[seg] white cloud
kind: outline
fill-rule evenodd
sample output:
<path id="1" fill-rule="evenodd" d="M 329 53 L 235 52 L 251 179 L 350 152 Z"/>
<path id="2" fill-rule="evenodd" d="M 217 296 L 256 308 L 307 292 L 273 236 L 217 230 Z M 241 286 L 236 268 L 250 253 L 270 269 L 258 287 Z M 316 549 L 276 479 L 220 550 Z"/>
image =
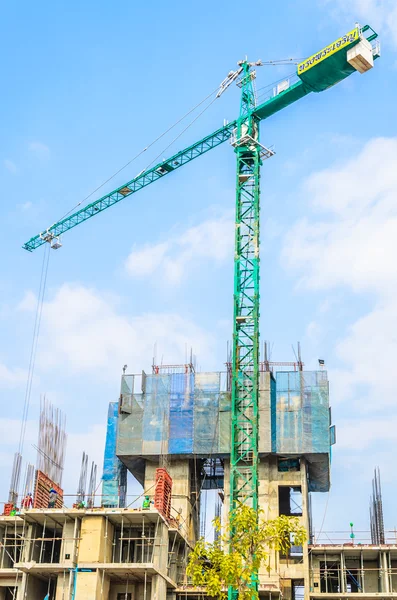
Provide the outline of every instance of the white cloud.
<path id="1" fill-rule="evenodd" d="M 152 275 L 157 272 L 162 280 L 174 285 L 180 283 L 194 267 L 198 261 L 207 260 L 220 264 L 232 256 L 234 229 L 234 220 L 229 212 L 210 218 L 178 235 L 174 236 L 162 243 L 149 244 L 141 249 L 133 249 L 125 263 L 125 267 L 128 274 L 135 277 Z"/>
<path id="2" fill-rule="evenodd" d="M 29 150 L 39 158 L 42 159 L 48 159 L 50 155 L 50 150 L 48 146 L 43 143 L 38 141 L 34 141 L 29 144 Z"/>
<path id="3" fill-rule="evenodd" d="M 4 162 L 4 166 L 9 172 L 13 174 L 17 173 L 17 167 L 15 163 L 9 159 L 5 159 Z"/>
<path id="4" fill-rule="evenodd" d="M 0 388 L 13 388 L 17 387 L 26 383 L 27 374 L 23 369 L 17 368 L 10 369 L 4 364 L 0 363 Z"/>
<path id="5" fill-rule="evenodd" d="M 45 370 L 61 365 L 63 369 L 68 369 L 74 372 L 92 371 L 103 377 L 120 372 L 123 365 L 127 362 L 132 371 L 151 364 L 155 343 L 160 355 L 164 351 L 167 361 L 179 363 L 184 359 L 186 347 L 193 347 L 194 352 L 209 363 L 214 360 L 215 338 L 188 319 L 174 313 L 147 313 L 134 317 L 118 314 L 112 301 L 104 298 L 97 292 L 84 286 L 65 284 L 54 295 L 51 299 L 44 303 L 38 352 L 36 363 L 39 368 Z M 19 307 L 32 310 L 35 303 L 26 295 Z"/>
<path id="6" fill-rule="evenodd" d="M 347 3 L 346 0 L 321 0 L 324 5 L 328 6 L 335 18 L 342 20 L 349 19 L 353 25 L 358 19 L 362 25 L 369 24 L 376 30 L 382 34 L 386 34 L 386 40 L 390 39 L 395 46 L 397 46 L 397 5 L 395 0 L 349 0 Z"/>
<path id="7" fill-rule="evenodd" d="M 397 249 L 397 205 L 395 198 L 397 191 L 397 171 L 395 167 L 397 156 L 397 139 L 377 138 L 367 143 L 359 155 L 340 166 L 322 171 L 309 177 L 305 185 L 305 193 L 310 196 L 313 208 L 329 213 L 331 218 L 327 220 L 310 221 L 306 218 L 299 221 L 286 237 L 282 257 L 292 267 L 303 271 L 301 283 L 315 289 L 329 289 L 342 284 L 357 291 L 373 291 L 384 294 L 394 291 L 397 287 L 397 273 L 394 256 Z"/>
<path id="8" fill-rule="evenodd" d="M 380 438 L 384 442 L 390 442 L 397 443 L 397 415 L 389 417 L 381 417 L 366 419 L 360 418 L 343 421 L 337 428 L 337 439 L 338 449 L 344 449 L 355 450 L 359 447 L 363 452 L 368 448 L 377 444 Z"/>
<path id="9" fill-rule="evenodd" d="M 147 244 L 141 249 L 133 250 L 128 257 L 125 265 L 128 273 L 133 276 L 146 276 L 152 274 L 165 259 L 170 246 L 168 243 L 160 243 L 152 245 Z"/>
<path id="10" fill-rule="evenodd" d="M 335 353 L 344 366 L 333 371 L 332 378 L 335 401 L 348 401 L 362 412 L 373 412 L 395 404 L 395 391 L 397 387 L 395 360 L 397 353 L 397 310 L 395 299 L 397 292 L 397 271 L 395 259 L 397 252 L 397 171 L 395 167 L 397 159 L 397 138 L 377 138 L 368 142 L 357 156 L 341 165 L 324 170 L 309 177 L 304 186 L 304 193 L 309 196 L 313 210 L 325 213 L 325 217 L 301 219 L 285 236 L 282 260 L 294 271 L 301 274 L 299 285 L 319 291 L 337 288 L 343 292 L 369 293 L 373 303 L 372 309 L 358 319 L 344 332 L 340 331 L 340 338 L 335 347 Z M 327 320 L 332 316 L 332 311 L 328 311 Z"/>
<path id="11" fill-rule="evenodd" d="M 65 504 L 70 507 L 75 500 L 75 496 L 69 497 L 77 488 L 79 477 L 79 472 L 83 450 L 88 456 L 89 461 L 88 463 L 87 486 L 91 468 L 92 460 L 97 466 L 97 480 L 96 485 L 99 486 L 97 494 L 101 494 L 101 488 L 100 481 L 102 473 L 104 448 L 106 436 L 106 424 L 95 424 L 88 427 L 82 432 L 68 433 L 64 474 L 62 485 L 67 497 L 65 497 Z M 101 503 L 98 497 L 97 504 Z"/>
<path id="12" fill-rule="evenodd" d="M 313 320 L 307 325 L 306 330 L 306 335 L 312 342 L 319 338 L 322 335 L 323 331 L 321 324 L 314 320 Z"/>
<path id="13" fill-rule="evenodd" d="M 17 449 L 17 443 L 19 440 L 21 429 L 21 421 L 17 419 L 3 418 L 0 421 L 0 437 L 2 445 L 7 446 L 15 447 L 15 452 Z M 25 435 L 25 446 L 33 443 L 37 443 L 38 432 L 37 425 L 34 421 L 27 421 Z"/>
<path id="14" fill-rule="evenodd" d="M 17 304 L 16 309 L 18 311 L 32 311 L 36 309 L 37 305 L 37 298 L 35 294 L 31 291 L 27 291 L 24 296 L 22 300 Z"/>

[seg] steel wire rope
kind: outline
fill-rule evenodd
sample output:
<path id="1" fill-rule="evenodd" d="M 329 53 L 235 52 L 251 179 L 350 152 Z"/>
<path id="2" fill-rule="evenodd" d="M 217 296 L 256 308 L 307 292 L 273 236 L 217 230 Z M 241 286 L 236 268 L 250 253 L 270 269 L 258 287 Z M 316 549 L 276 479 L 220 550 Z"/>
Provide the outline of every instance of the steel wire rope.
<path id="1" fill-rule="evenodd" d="M 145 171 L 151 167 L 164 153 L 167 150 L 199 119 L 212 105 L 217 99 L 216 97 L 188 124 L 164 149 L 163 149 L 161 153 L 156 156 L 147 166 L 144 170 Z"/>
<path id="2" fill-rule="evenodd" d="M 194 122 L 198 120 L 215 101 L 217 98 L 216 96 L 208 105 L 208 106 L 203 109 L 182 131 L 164 148 L 162 152 L 153 159 L 147 166 L 144 170 L 145 171 L 151 166 L 162 156 L 165 151 L 171 147 L 174 143 L 176 141 L 189 129 Z M 285 78 L 276 81 L 268 86 L 271 87 L 276 83 L 283 81 Z M 211 96 L 211 94 L 209 94 L 206 99 L 201 102 L 201 104 Z M 291 77 L 294 73 L 293 73 L 287 77 Z M 263 64 L 268 65 L 268 62 Z M 290 59 L 291 61 L 297 59 Z M 271 64 L 270 66 L 275 66 Z M 264 89 L 263 87 L 259 89 Z"/>
<path id="3" fill-rule="evenodd" d="M 271 89 L 274 85 L 292 77 L 292 76 L 296 74 L 295 70 L 294 72 L 287 74 L 289 75 L 284 76 L 277 80 L 276 80 L 265 86 L 263 86 L 257 89 L 257 92 L 260 92 L 262 90 L 266 90 Z M 264 93 L 260 95 L 262 95 L 266 92 L 262 92 Z"/>
<path id="4" fill-rule="evenodd" d="M 162 138 L 193 112 L 215 93 L 219 91 L 220 86 L 218 86 L 212 91 L 202 100 L 156 138 L 120 168 L 73 207 L 61 217 L 58 221 L 62 220 L 72 213 L 75 209 L 79 207 L 116 176 Z M 277 66 L 289 64 L 300 59 L 294 59 L 284 59 L 280 61 L 269 61 L 262 64 L 265 66 Z M 198 119 L 194 119 L 191 124 L 178 135 L 169 146 L 165 147 L 167 149 Z M 162 154 L 162 152 L 158 157 L 151 162 L 149 166 Z M 216 96 L 213 101 L 215 101 L 218 97 Z M 211 102 L 207 109 L 213 103 Z M 259 91 L 265 88 L 260 88 Z"/>
<path id="5" fill-rule="evenodd" d="M 33 380 L 40 329 L 48 271 L 50 251 L 50 246 L 49 244 L 44 253 L 40 279 L 33 333 L 30 355 L 24 402 L 18 452 L 21 456 L 22 454 L 26 432 L 27 421 Z"/>
<path id="6" fill-rule="evenodd" d="M 73 211 L 80 206 L 95 194 L 99 190 L 139 157 L 179 124 L 207 100 L 216 92 L 220 89 L 218 85 L 214 90 L 209 93 L 205 98 L 192 108 L 150 143 L 146 146 L 108 178 L 96 188 L 61 217 L 58 221 L 60 221 L 67 217 Z"/>

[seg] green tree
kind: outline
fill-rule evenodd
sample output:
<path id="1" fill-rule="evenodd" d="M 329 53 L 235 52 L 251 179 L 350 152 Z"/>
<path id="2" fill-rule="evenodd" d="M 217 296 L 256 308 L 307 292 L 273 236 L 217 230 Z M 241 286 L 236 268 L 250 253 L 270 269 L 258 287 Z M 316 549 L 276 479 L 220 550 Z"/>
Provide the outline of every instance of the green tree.
<path id="1" fill-rule="evenodd" d="M 307 532 L 296 517 L 280 516 L 272 520 L 264 521 L 262 510 L 257 511 L 245 505 L 241 505 L 230 514 L 229 524 L 222 532 L 219 518 L 213 521 L 215 529 L 219 534 L 219 538 L 210 544 L 203 539 L 198 540 L 189 557 L 187 572 L 192 581 L 193 585 L 205 588 L 207 595 L 222 600 L 227 597 L 227 590 L 230 585 L 238 592 L 239 600 L 258 600 L 258 594 L 252 586 L 252 573 L 258 572 L 260 567 L 268 561 L 270 550 L 279 551 L 287 555 L 291 544 L 300 545 L 307 541 Z"/>

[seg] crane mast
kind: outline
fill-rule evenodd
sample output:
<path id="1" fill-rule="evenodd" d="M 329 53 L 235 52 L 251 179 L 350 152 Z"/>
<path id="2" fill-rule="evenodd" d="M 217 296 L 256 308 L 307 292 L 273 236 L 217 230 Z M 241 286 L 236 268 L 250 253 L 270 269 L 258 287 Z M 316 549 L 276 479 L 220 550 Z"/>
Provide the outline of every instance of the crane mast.
<path id="1" fill-rule="evenodd" d="M 259 284 L 260 188 L 261 147 L 259 143 L 259 127 L 253 113 L 256 106 L 253 82 L 255 71 L 251 70 L 251 65 L 245 61 L 242 66 L 240 115 L 238 119 L 233 142 L 237 161 L 236 192 L 235 251 L 234 262 L 234 294 L 231 415 L 232 421 L 230 467 L 230 509 L 234 510 L 240 502 L 248 504 L 257 511 L 258 505 L 258 396 L 259 374 L 259 309 L 260 295 Z M 257 587 L 257 573 L 252 573 L 251 585 Z M 229 598 L 237 598 L 236 591 L 229 589 Z"/>
<path id="2" fill-rule="evenodd" d="M 235 251 L 234 260 L 234 291 L 231 412 L 232 423 L 230 465 L 230 508 L 232 512 L 241 503 L 247 504 L 256 510 L 258 509 L 258 409 L 259 363 L 260 268 L 260 169 L 263 159 L 271 156 L 275 153 L 261 145 L 259 141 L 259 119 L 255 116 L 256 102 L 254 86 L 255 72 L 252 67 L 261 64 L 242 61 L 241 66 L 243 70 L 241 78 L 238 83 L 241 87 L 240 113 L 232 138 L 237 160 L 236 189 Z M 257 574 L 253 572 L 251 584 L 257 587 Z M 230 590 L 229 597 L 236 598 L 235 591 Z"/>
<path id="3" fill-rule="evenodd" d="M 243 64 L 244 72 L 241 82 L 242 86 L 240 112 L 234 142 L 237 161 L 234 278 L 233 351 L 232 360 L 232 439 L 230 473 L 230 506 L 233 510 L 239 502 L 249 502 L 253 508 L 257 508 L 258 485 L 257 474 L 258 448 L 258 374 L 259 330 L 259 230 L 260 190 L 259 186 L 260 164 L 259 128 L 252 114 L 255 107 L 255 99 L 252 80 L 254 73 L 247 62 Z"/>

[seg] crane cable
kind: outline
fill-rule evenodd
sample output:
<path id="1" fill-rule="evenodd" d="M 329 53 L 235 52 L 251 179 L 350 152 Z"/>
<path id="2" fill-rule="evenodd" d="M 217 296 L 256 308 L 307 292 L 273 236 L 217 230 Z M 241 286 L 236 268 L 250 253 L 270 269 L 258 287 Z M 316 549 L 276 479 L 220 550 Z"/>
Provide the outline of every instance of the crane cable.
<path id="1" fill-rule="evenodd" d="M 32 342 L 30 354 L 28 372 L 26 385 L 20 435 L 18 451 L 21 456 L 22 454 L 26 431 L 28 413 L 29 409 L 32 386 L 34 374 L 35 365 L 40 329 L 47 278 L 50 252 L 50 246 L 48 243 L 44 251 L 39 288 L 33 332 Z"/>
<path id="2" fill-rule="evenodd" d="M 163 150 L 162 150 L 160 154 L 155 157 L 147 166 L 144 170 L 145 171 L 151 167 L 164 153 L 167 150 L 199 119 L 212 105 L 217 99 L 216 97 L 188 124 Z"/>
<path id="3" fill-rule="evenodd" d="M 72 212 L 91 197 L 99 190 L 139 157 L 173 129 L 207 100 L 220 88 L 218 86 L 203 99 L 180 118 L 172 125 L 169 127 L 155 139 L 140 151 L 132 158 L 109 177 L 84 198 L 73 207 L 58 220 L 60 221 L 67 217 Z"/>
<path id="4" fill-rule="evenodd" d="M 60 218 L 58 221 L 61 221 L 71 214 L 76 209 L 89 199 L 98 191 L 118 175 L 122 171 L 131 164 L 145 152 L 166 135 L 214 94 L 220 90 L 221 86 L 219 85 L 196 105 L 192 108 L 150 143 L 140 151 L 132 158 L 104 181 Z M 149 165 L 150 166 L 161 156 L 163 152 L 171 146 L 212 104 L 218 97 L 216 95 L 212 102 L 167 146 Z M 283 59 L 279 61 L 270 61 L 263 63 L 263 66 L 280 66 L 293 63 L 293 61 L 297 61 L 298 59 L 289 58 L 291 59 Z"/>

